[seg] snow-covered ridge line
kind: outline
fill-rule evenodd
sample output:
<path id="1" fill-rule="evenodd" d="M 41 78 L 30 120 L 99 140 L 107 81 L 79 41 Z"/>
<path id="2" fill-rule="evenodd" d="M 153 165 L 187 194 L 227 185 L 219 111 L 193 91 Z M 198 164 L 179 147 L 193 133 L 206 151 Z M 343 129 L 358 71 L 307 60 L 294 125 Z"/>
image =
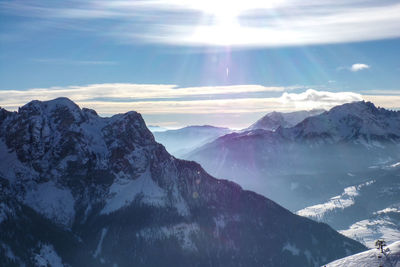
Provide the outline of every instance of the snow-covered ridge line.
<path id="1" fill-rule="evenodd" d="M 379 250 L 375 248 L 364 252 L 360 253 L 344 258 L 334 261 L 324 266 L 329 267 L 365 267 L 369 266 L 372 267 L 387 266 L 396 267 L 400 266 L 400 240 L 384 248 L 384 252 L 383 253 Z"/>
<path id="2" fill-rule="evenodd" d="M 373 184 L 376 180 L 372 180 L 356 186 L 352 186 L 345 188 L 343 194 L 333 197 L 328 201 L 324 203 L 311 206 L 298 211 L 296 213 L 301 216 L 308 217 L 313 219 L 320 220 L 324 217 L 326 213 L 333 212 L 337 209 L 344 209 L 353 205 L 354 205 L 354 198 L 359 195 L 359 190 L 364 187 Z"/>

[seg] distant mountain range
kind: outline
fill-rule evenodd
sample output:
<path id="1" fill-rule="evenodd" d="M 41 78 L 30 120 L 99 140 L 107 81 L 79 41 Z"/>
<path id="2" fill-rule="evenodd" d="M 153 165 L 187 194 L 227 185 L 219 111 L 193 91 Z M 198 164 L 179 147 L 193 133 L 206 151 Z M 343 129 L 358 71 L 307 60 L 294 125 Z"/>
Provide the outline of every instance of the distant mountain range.
<path id="1" fill-rule="evenodd" d="M 309 111 L 299 111 L 286 113 L 278 112 L 273 112 L 269 113 L 257 121 L 249 127 L 241 131 L 248 131 L 260 129 L 270 131 L 274 131 L 280 127 L 285 128 L 293 127 L 294 126 L 305 119 L 312 116 L 318 115 L 324 112 L 326 110 L 318 109 L 314 109 Z"/>
<path id="2" fill-rule="evenodd" d="M 234 181 L 246 188 L 262 194 L 274 200 L 293 211 L 304 209 L 309 210 L 315 205 L 329 207 L 330 212 L 321 212 L 324 208 L 309 217 L 329 223 L 337 229 L 368 244 L 375 237 L 365 231 L 363 236 L 356 237 L 347 230 L 359 221 L 364 222 L 384 210 L 400 203 L 398 182 L 399 170 L 389 166 L 396 166 L 400 160 L 400 112 L 375 107 L 372 103 L 363 101 L 341 105 L 319 115 L 308 117 L 293 127 L 285 128 L 281 127 L 272 132 L 259 129 L 226 135 L 193 151 L 187 158 L 198 162 L 212 175 Z M 363 187 L 359 196 L 355 197 L 355 205 L 331 209 L 336 196 L 340 196 L 345 188 L 356 187 L 375 179 L 376 183 Z M 399 227 L 391 227 L 392 231 L 399 233 Z M 397 222 L 392 216 L 386 223 Z"/>
<path id="3" fill-rule="evenodd" d="M 161 132 L 153 132 L 156 141 L 162 144 L 166 147 L 167 151 L 177 157 L 183 156 L 189 152 L 209 142 L 213 141 L 217 138 L 233 131 L 227 128 L 216 127 L 207 125 L 203 126 L 188 126 L 180 129 L 163 131 Z"/>
<path id="4" fill-rule="evenodd" d="M 133 112 L 116 115 L 110 118 L 99 117 L 94 110 L 80 108 L 69 99 L 61 98 L 47 102 L 32 101 L 13 113 L 0 108 L 0 266 L 234 266 L 317 266 L 366 249 L 363 245 L 339 234 L 327 225 L 293 214 L 265 197 L 242 189 L 232 182 L 216 179 L 207 174 L 197 163 L 176 159 L 167 152 L 164 147 L 156 142 L 139 113 Z"/>
<path id="5" fill-rule="evenodd" d="M 287 113 L 277 112 L 273 112 L 269 113 L 249 127 L 239 131 L 234 131 L 227 128 L 211 126 L 209 125 L 197 126 L 195 125 L 173 130 L 168 130 L 158 126 L 147 126 L 153 133 L 157 142 L 161 143 L 166 147 L 167 151 L 177 157 L 185 157 L 194 150 L 220 137 L 233 132 L 243 132 L 260 129 L 273 131 L 281 127 L 285 128 L 294 126 L 306 118 L 312 116 L 322 113 L 324 110 L 315 109 L 310 111 L 299 111 Z"/>

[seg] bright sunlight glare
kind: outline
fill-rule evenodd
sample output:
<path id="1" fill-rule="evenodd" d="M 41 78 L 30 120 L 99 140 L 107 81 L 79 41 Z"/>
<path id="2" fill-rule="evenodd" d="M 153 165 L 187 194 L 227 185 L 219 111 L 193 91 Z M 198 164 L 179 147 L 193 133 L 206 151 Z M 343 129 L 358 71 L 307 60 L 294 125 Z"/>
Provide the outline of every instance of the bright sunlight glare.
<path id="1" fill-rule="evenodd" d="M 214 22 L 210 25 L 198 25 L 190 36 L 188 36 L 188 42 L 207 40 L 213 40 L 214 43 L 220 45 L 229 45 L 235 43 L 241 43 L 240 38 L 243 38 L 243 34 L 248 35 L 248 29 L 244 30 L 244 27 L 241 26 L 238 18 L 247 11 L 256 10 L 265 10 L 275 8 L 286 1 L 284 0 L 271 0 L 267 1 L 257 0 L 237 1 L 223 0 L 201 0 L 203 1 L 193 0 L 189 1 L 185 0 L 174 0 L 169 2 L 169 4 L 180 6 L 185 8 L 199 11 L 205 14 L 203 16 L 212 16 Z M 242 37 L 237 33 L 242 32 Z"/>

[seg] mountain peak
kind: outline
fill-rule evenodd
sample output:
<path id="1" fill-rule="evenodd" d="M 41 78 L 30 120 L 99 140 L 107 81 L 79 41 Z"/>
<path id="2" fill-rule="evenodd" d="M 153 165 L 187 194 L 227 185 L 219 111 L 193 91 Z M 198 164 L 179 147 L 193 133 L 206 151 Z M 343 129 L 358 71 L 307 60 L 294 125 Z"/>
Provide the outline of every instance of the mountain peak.
<path id="1" fill-rule="evenodd" d="M 34 100 L 21 107 L 20 110 L 24 111 L 25 110 L 35 108 L 40 108 L 46 110 L 53 110 L 57 108 L 64 107 L 69 108 L 67 109 L 73 110 L 80 109 L 78 105 L 68 98 L 64 97 L 60 97 L 58 98 L 46 101 Z"/>
<path id="2" fill-rule="evenodd" d="M 18 113 L 24 116 L 52 116 L 56 121 L 60 121 L 62 122 L 66 120 L 70 122 L 75 121 L 83 121 L 83 113 L 79 106 L 69 99 L 64 97 L 51 100 L 45 101 L 34 100 L 19 108 Z"/>
<path id="3" fill-rule="evenodd" d="M 290 112 L 286 113 L 273 111 L 267 114 L 245 130 L 245 131 L 250 130 L 261 129 L 270 131 L 274 131 L 281 127 L 284 128 L 288 128 L 293 126 L 304 120 L 305 118 L 321 114 L 325 110 L 318 109 L 314 109 L 309 111 L 306 110 Z"/>
<path id="4" fill-rule="evenodd" d="M 372 141 L 387 141 L 391 142 L 400 139 L 400 112 L 387 110 L 383 108 L 377 108 L 372 102 L 358 101 L 337 106 L 326 112 L 318 116 L 308 118 L 290 130 L 295 133 L 295 136 L 308 139 L 310 138 L 314 139 L 325 138 L 338 141 L 351 140 L 369 143 Z"/>
<path id="5" fill-rule="evenodd" d="M 354 112 L 359 113 L 370 112 L 374 113 L 378 111 L 383 110 L 385 110 L 381 108 L 377 108 L 372 102 L 366 101 L 358 101 L 354 102 L 348 103 L 332 108 L 329 112 L 339 112 L 337 111 L 346 112 Z"/>

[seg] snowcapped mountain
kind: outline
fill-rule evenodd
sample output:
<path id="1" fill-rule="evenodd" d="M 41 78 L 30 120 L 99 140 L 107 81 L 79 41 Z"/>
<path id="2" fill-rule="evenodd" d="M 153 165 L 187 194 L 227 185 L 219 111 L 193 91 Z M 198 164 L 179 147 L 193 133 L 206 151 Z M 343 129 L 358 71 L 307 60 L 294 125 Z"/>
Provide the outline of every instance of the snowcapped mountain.
<path id="1" fill-rule="evenodd" d="M 242 190 L 237 184 L 224 180 L 217 180 L 206 173 L 197 163 L 179 160 L 168 154 L 163 146 L 156 142 L 138 112 L 130 112 L 107 118 L 99 117 L 94 110 L 80 108 L 68 99 L 60 98 L 47 102 L 33 101 L 13 113 L 0 108 L 0 262 L 2 266 L 291 266 L 317 266 L 335 259 L 364 250 L 364 246 L 339 234 L 328 226 L 293 214 L 273 202 L 253 192 Z"/>
<path id="2" fill-rule="evenodd" d="M 273 112 L 269 113 L 260 119 L 249 127 L 242 131 L 248 131 L 260 129 L 271 131 L 274 131 L 280 127 L 286 128 L 294 126 L 308 117 L 318 115 L 324 112 L 325 110 L 318 109 L 314 109 L 309 111 L 299 111 L 286 113 L 278 112 Z"/>
<path id="3" fill-rule="evenodd" d="M 332 108 L 331 110 L 320 115 L 308 118 L 297 125 L 287 133 L 298 140 L 321 140 L 335 142 L 353 142 L 362 144 L 368 146 L 381 146 L 394 144 L 400 142 L 400 111 L 390 111 L 383 108 L 377 108 L 372 102 L 355 102 L 346 104 Z"/>
<path id="4" fill-rule="evenodd" d="M 298 210 L 325 201 L 330 197 L 340 194 L 345 187 L 368 181 L 368 175 L 361 175 L 383 164 L 394 164 L 400 161 L 400 112 L 391 111 L 375 107 L 372 103 L 364 101 L 341 105 L 321 114 L 307 118 L 292 128 L 279 128 L 273 132 L 260 129 L 241 133 L 234 133 L 226 135 L 193 151 L 185 158 L 197 161 L 212 175 L 234 181 L 246 188 L 262 194 L 293 210 Z M 360 175 L 350 178 L 347 173 L 359 173 Z"/>
<path id="5" fill-rule="evenodd" d="M 202 126 L 188 126 L 180 129 L 163 131 L 164 132 L 153 132 L 156 141 L 162 144 L 166 147 L 167 151 L 177 157 L 180 157 L 193 150 L 205 144 L 214 140 L 219 137 L 231 132 L 231 130 L 227 128 L 216 127 L 207 125 Z"/>
<path id="6" fill-rule="evenodd" d="M 348 267 L 371 266 L 390 266 L 396 267 L 400 266 L 400 242 L 397 242 L 383 248 L 383 253 L 377 249 L 373 249 L 360 253 L 341 259 L 334 261 L 324 266 L 328 267 L 340 267 L 344 266 Z"/>

